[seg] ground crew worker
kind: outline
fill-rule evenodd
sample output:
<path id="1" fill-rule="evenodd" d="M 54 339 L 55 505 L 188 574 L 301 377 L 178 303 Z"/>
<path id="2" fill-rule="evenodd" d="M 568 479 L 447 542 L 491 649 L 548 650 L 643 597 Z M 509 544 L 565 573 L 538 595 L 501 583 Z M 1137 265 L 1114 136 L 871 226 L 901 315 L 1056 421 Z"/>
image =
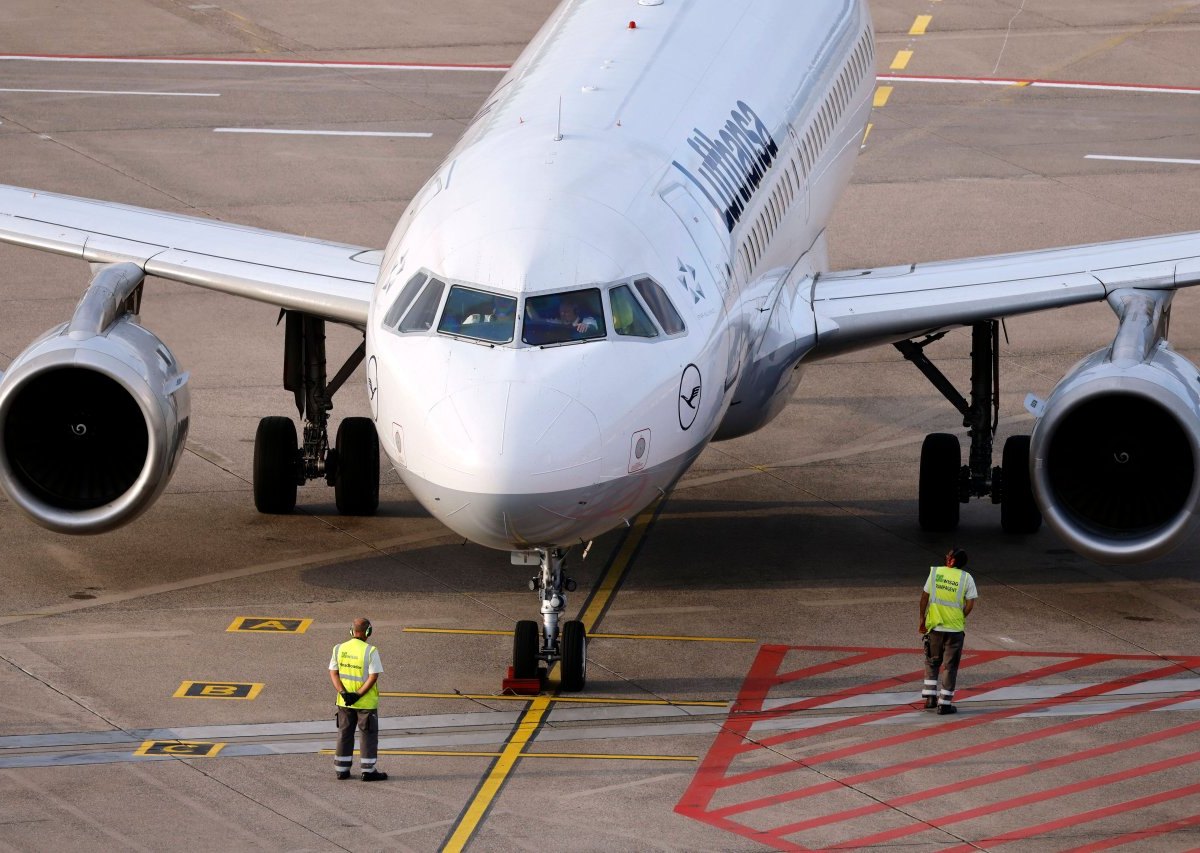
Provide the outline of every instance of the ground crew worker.
<path id="1" fill-rule="evenodd" d="M 329 666 L 329 675 L 336 692 L 338 738 L 335 759 L 336 778 L 342 780 L 349 779 L 353 759 L 355 727 L 360 730 L 360 765 L 362 782 L 387 780 L 387 774 L 376 769 L 378 742 L 378 678 L 383 670 L 377 647 L 366 643 L 372 632 L 371 622 L 365 618 L 357 618 L 352 625 L 352 639 L 334 646 Z"/>
<path id="2" fill-rule="evenodd" d="M 964 570 L 969 557 L 963 549 L 954 548 L 946 556 L 946 565 L 931 568 L 920 601 L 920 632 L 923 636 L 925 670 L 922 694 L 925 710 L 937 709 L 938 714 L 954 714 L 957 710 L 953 703 L 957 674 L 965 637 L 965 619 L 971 612 L 978 594 L 973 577 Z"/>

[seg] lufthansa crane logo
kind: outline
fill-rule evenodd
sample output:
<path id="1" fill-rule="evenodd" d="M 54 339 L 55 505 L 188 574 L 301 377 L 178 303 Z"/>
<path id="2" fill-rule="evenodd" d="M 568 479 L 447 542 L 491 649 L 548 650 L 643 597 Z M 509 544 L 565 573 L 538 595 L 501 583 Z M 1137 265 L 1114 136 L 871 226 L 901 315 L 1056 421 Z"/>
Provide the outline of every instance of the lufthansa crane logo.
<path id="1" fill-rule="evenodd" d="M 689 364 L 685 369 L 681 378 L 678 399 L 678 406 L 679 424 L 684 431 L 688 430 L 694 422 L 698 413 L 702 395 L 702 383 L 700 371 L 694 364 Z"/>

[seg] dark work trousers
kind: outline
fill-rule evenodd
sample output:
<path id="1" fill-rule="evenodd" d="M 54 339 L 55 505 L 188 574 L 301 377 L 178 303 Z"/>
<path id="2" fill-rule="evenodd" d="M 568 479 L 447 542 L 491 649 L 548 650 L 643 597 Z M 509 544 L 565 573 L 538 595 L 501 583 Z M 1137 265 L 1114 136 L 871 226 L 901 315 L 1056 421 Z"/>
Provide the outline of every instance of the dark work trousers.
<path id="1" fill-rule="evenodd" d="M 351 708 L 338 707 L 336 717 L 338 728 L 338 740 L 335 755 L 335 767 L 338 772 L 350 771 L 353 758 L 355 728 L 361 730 L 360 745 L 360 763 L 362 772 L 368 772 L 375 769 L 378 745 L 378 717 L 377 710 L 359 710 Z"/>
<path id="2" fill-rule="evenodd" d="M 925 660 L 925 683 L 924 696 L 937 695 L 938 705 L 953 704 L 957 673 L 965 638 L 965 632 L 946 632 L 931 630 L 925 634 L 923 640 Z M 936 694 L 932 693 L 936 687 Z"/>

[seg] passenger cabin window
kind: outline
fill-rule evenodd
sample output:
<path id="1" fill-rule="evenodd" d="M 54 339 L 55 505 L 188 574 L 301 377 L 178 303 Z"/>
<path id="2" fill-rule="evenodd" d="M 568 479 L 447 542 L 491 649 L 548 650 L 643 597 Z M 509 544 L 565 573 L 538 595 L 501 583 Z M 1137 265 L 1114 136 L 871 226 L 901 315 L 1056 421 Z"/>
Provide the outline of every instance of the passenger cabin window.
<path id="1" fill-rule="evenodd" d="M 516 306 L 515 298 L 456 285 L 451 287 L 438 328 L 439 332 L 492 343 L 508 343 L 514 338 Z"/>
<path id="2" fill-rule="evenodd" d="M 685 326 L 682 319 L 674 307 L 666 293 L 658 283 L 648 278 L 643 278 L 635 281 L 635 287 L 649 308 L 656 318 L 666 334 L 673 335 L 685 331 Z"/>
<path id="3" fill-rule="evenodd" d="M 530 345 L 542 346 L 591 340 L 606 337 L 606 328 L 600 290 L 595 288 L 526 298 L 521 340 Z"/>
<path id="4" fill-rule="evenodd" d="M 435 320 L 445 286 L 443 282 L 436 279 L 431 279 L 424 288 L 416 299 L 412 307 L 405 315 L 399 326 L 399 331 L 403 333 L 428 331 Z"/>
<path id="5" fill-rule="evenodd" d="M 411 304 L 417 293 L 428 279 L 428 275 L 419 272 L 410 279 L 386 314 L 384 320 L 384 325 L 389 328 L 395 328 L 406 310 Z"/>
<path id="6" fill-rule="evenodd" d="M 613 329 L 617 335 L 624 336 L 649 338 L 658 337 L 658 332 L 652 321 L 628 285 L 621 285 L 611 289 L 609 295 L 613 321 Z"/>

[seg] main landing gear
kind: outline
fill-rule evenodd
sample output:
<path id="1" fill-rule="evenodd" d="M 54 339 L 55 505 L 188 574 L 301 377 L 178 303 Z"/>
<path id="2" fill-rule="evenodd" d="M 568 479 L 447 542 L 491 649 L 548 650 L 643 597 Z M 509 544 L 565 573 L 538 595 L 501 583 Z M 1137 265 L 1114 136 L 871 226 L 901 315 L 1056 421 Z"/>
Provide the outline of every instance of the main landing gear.
<path id="1" fill-rule="evenodd" d="M 586 683 L 586 660 L 587 638 L 583 623 L 578 620 L 560 621 L 567 604 L 566 593 L 576 590 L 576 582 L 564 574 L 564 552 L 559 549 L 539 549 L 540 564 L 539 573 L 529 580 L 529 589 L 538 593 L 541 604 L 542 624 L 534 620 L 522 620 L 517 622 L 514 635 L 513 658 L 513 677 L 517 679 L 538 678 L 540 662 L 549 668 L 557 661 L 561 663 L 560 684 L 563 691 L 574 692 L 582 690 Z"/>
<path id="2" fill-rule="evenodd" d="M 1005 441 L 1000 467 L 992 467 L 993 441 L 999 416 L 999 322 L 990 320 L 972 325 L 971 380 L 971 399 L 969 404 L 923 352 L 926 347 L 944 336 L 944 332 L 928 336 L 921 341 L 903 341 L 895 345 L 960 412 L 970 440 L 968 464 L 962 465 L 959 438 L 954 434 L 936 433 L 925 436 L 921 454 L 918 506 L 920 527 L 927 531 L 952 531 L 958 527 L 960 505 L 975 497 L 990 496 L 993 503 L 1000 503 L 1002 528 L 1006 533 L 1025 534 L 1036 532 L 1041 527 L 1042 517 L 1033 496 L 1029 467 L 1030 436 L 1012 436 Z"/>
<path id="3" fill-rule="evenodd" d="M 374 515 L 379 503 L 379 442 L 373 423 L 369 418 L 352 417 L 341 420 L 333 449 L 329 445 L 328 426 L 333 397 L 365 357 L 365 341 L 353 352 L 332 380 L 327 381 L 324 319 L 285 310 L 284 388 L 294 392 L 297 408 L 304 422 L 302 443 L 298 443 L 295 423 L 288 417 L 267 417 L 260 420 L 255 439 L 253 481 L 255 505 L 260 513 L 287 514 L 295 509 L 298 487 L 311 480 L 323 479 L 334 488 L 338 513 L 345 515 Z"/>

